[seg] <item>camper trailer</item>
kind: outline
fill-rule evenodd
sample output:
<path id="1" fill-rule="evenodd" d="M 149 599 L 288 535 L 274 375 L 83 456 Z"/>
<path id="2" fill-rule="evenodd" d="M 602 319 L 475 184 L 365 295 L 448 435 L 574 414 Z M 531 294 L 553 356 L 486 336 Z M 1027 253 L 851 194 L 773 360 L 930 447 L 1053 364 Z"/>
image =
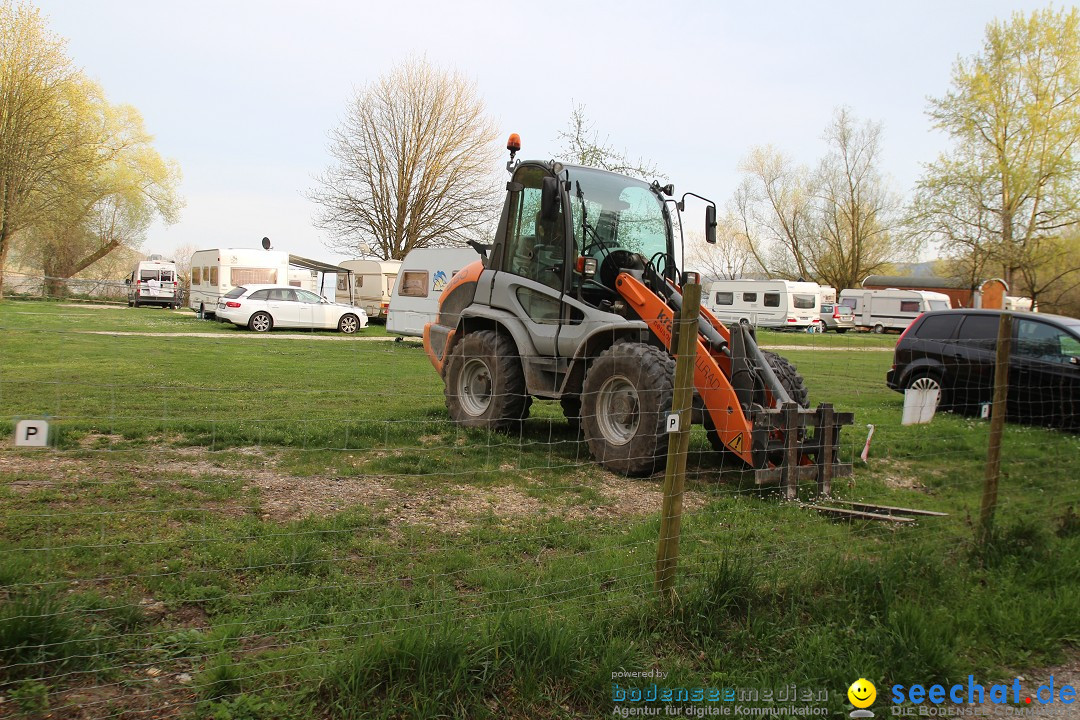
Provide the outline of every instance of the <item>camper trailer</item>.
<path id="1" fill-rule="evenodd" d="M 289 284 L 290 276 L 289 253 L 281 251 L 243 248 L 201 250 L 194 253 L 191 260 L 191 279 L 188 306 L 202 317 L 213 318 L 219 298 L 236 286 L 248 284 Z"/>
<path id="2" fill-rule="evenodd" d="M 129 307 L 136 307 L 154 305 L 173 308 L 177 307 L 180 300 L 180 291 L 176 266 L 175 262 L 163 260 L 158 256 L 152 256 L 152 259 L 139 261 L 125 281 L 127 288 L 127 303 Z"/>
<path id="3" fill-rule="evenodd" d="M 703 299 L 703 303 L 711 313 L 724 323 L 747 322 L 756 327 L 805 329 L 814 324 L 820 323 L 820 308 L 822 300 L 822 287 L 816 283 L 781 280 L 723 280 L 710 283 L 708 294 Z"/>
<path id="4" fill-rule="evenodd" d="M 891 330 L 902 331 L 923 312 L 949 309 L 951 305 L 949 297 L 942 293 L 928 291 L 891 289 L 882 290 L 846 289 L 840 292 L 839 304 L 851 309 L 857 327 L 879 333 Z"/>
<path id="5" fill-rule="evenodd" d="M 386 321 L 387 311 L 402 262 L 397 260 L 378 261 L 374 260 L 350 260 L 340 263 L 340 267 L 348 269 L 351 273 L 337 273 L 336 302 L 363 307 L 370 319 Z"/>
<path id="6" fill-rule="evenodd" d="M 424 248 L 411 251 L 402 262 L 389 304 L 387 330 L 394 334 L 419 337 L 423 335 L 424 325 L 435 320 L 443 288 L 456 273 L 470 263 L 480 260 L 479 254 L 472 249 L 452 248 Z"/>

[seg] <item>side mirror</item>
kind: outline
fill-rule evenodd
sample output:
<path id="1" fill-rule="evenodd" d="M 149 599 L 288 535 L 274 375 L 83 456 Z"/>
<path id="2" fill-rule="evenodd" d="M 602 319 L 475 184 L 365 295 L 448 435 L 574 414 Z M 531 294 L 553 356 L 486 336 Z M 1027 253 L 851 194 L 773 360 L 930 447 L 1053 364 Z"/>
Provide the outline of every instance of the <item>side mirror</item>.
<path id="1" fill-rule="evenodd" d="M 560 206 L 559 187 L 559 181 L 553 177 L 544 177 L 542 181 L 541 210 L 541 220 L 550 222 L 558 216 Z"/>
<path id="2" fill-rule="evenodd" d="M 705 237 L 707 244 L 716 245 L 716 230 L 717 226 L 716 213 L 716 209 L 714 205 L 709 205 L 706 207 L 705 230 Z"/>

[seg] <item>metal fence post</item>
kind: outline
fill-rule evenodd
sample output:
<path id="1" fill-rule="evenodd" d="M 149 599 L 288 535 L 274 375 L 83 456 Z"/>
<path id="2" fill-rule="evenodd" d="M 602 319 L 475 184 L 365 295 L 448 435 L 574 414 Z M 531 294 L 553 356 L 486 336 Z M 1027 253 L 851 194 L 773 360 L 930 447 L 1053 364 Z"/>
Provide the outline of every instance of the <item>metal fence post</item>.
<path id="1" fill-rule="evenodd" d="M 684 487 L 692 417 L 693 377 L 698 340 L 698 320 L 700 312 L 701 285 L 695 283 L 683 285 L 682 307 L 677 318 L 677 341 L 674 386 L 671 413 L 678 416 L 678 426 L 669 439 L 663 494 L 660 531 L 654 586 L 664 599 L 671 600 L 674 596 L 674 580 L 678 559 Z"/>

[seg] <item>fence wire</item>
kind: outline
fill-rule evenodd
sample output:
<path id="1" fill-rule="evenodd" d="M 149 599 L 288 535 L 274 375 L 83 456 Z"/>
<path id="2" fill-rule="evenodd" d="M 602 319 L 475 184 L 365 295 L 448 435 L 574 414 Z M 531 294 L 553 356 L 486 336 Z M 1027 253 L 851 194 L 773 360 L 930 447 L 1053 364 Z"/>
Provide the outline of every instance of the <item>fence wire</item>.
<path id="1" fill-rule="evenodd" d="M 1016 643 L 1021 656 L 1042 663 L 1077 639 L 1080 436 L 1063 428 L 1078 419 L 1067 346 L 1038 373 L 1019 374 L 1003 444 L 1000 495 L 991 545 L 974 543 L 987 454 L 985 363 L 959 359 L 938 387 L 940 406 L 929 424 L 901 425 L 906 396 L 886 386 L 897 337 L 759 332 L 761 346 L 788 359 L 806 382 L 810 407 L 825 401 L 856 418 L 840 435 L 839 459 L 855 467 L 824 499 L 806 482 L 795 501 L 785 500 L 696 426 L 691 436 L 674 607 L 659 602 L 654 591 L 663 463 L 644 476 L 609 471 L 596 462 L 596 433 L 626 431 L 634 412 L 652 423 L 664 408 L 663 387 L 609 399 L 605 419 L 587 412 L 597 404 L 534 399 L 499 433 L 452 422 L 453 396 L 415 338 L 399 342 L 375 324 L 355 335 L 285 331 L 261 334 L 196 318 L 190 310 L 126 308 L 117 294 L 115 306 L 9 300 L 0 305 L 0 430 L 10 439 L 23 419 L 48 421 L 47 447 L 0 450 L 0 717 L 49 712 L 54 718 L 609 716 L 615 672 L 660 669 L 685 686 L 809 683 L 831 689 L 830 709 L 840 711 L 849 681 L 876 672 L 883 683 L 907 672 L 941 680 L 1002 670 L 1001 642 Z M 841 502 L 936 511 L 909 524 L 828 518 L 812 506 Z M 489 383 L 492 404 L 505 384 L 497 374 L 469 381 Z M 618 370 L 626 378 L 658 370 L 644 362 Z M 1021 355 L 1051 352 L 1033 344 L 1016 348 Z"/>

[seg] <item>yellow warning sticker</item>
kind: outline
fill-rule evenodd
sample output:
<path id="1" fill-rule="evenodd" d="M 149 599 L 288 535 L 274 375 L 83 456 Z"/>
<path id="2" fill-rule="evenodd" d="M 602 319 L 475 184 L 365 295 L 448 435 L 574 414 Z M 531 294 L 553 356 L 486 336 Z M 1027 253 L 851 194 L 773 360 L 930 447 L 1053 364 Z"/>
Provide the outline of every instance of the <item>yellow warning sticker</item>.
<path id="1" fill-rule="evenodd" d="M 743 452 L 744 433 L 740 433 L 734 437 L 730 443 L 730 448 L 736 452 Z"/>

